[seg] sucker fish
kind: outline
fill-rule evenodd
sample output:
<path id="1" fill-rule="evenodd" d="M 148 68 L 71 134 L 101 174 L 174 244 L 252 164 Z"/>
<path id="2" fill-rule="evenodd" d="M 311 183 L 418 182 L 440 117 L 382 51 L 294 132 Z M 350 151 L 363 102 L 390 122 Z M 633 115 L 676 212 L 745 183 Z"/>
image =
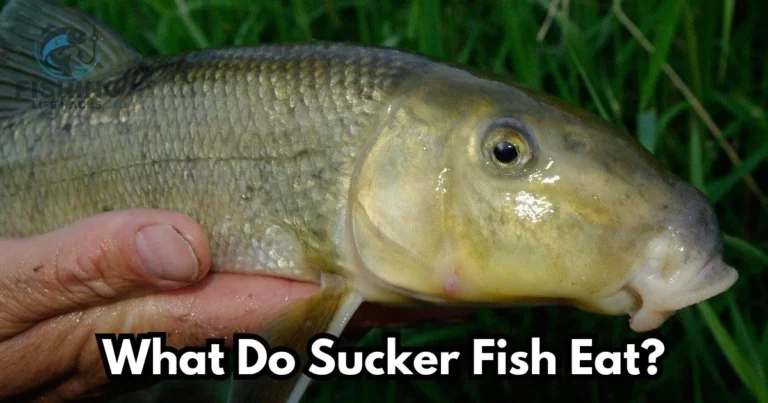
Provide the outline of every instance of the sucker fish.
<path id="1" fill-rule="evenodd" d="M 296 323 L 313 319 L 302 331 L 339 333 L 361 301 L 398 305 L 503 306 L 536 302 L 566 304 L 601 314 L 630 314 L 630 326 L 638 332 L 656 328 L 677 310 L 724 292 L 737 280 L 737 272 L 722 260 L 722 239 L 715 213 L 703 194 L 665 169 L 629 134 L 587 112 L 526 87 L 401 51 L 340 44 L 279 45 L 204 51 L 144 59 L 110 30 L 77 10 L 44 0 L 11 0 L 0 15 L 0 43 L 6 54 L 0 73 L 0 236 L 19 237 L 47 232 L 102 211 L 142 207 L 176 210 L 198 221 L 210 239 L 213 271 L 276 276 L 322 284 L 320 293 L 267 331 L 271 342 L 279 345 Z M 65 44 L 76 54 L 89 56 L 98 51 L 97 63 L 67 71 L 92 70 L 77 79 L 52 78 L 36 55 L 36 42 L 49 26 L 75 28 L 89 34 L 83 42 Z M 269 401 L 298 400 L 308 380 L 271 385 Z M 268 392 L 247 385 L 233 391 L 233 400 Z"/>

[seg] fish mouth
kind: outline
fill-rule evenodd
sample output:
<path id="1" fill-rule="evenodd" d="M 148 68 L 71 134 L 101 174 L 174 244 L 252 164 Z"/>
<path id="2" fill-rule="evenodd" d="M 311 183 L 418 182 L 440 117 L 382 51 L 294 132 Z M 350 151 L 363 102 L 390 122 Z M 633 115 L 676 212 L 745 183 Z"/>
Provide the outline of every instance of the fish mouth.
<path id="1" fill-rule="evenodd" d="M 738 273 L 734 268 L 724 263 L 721 256 L 710 259 L 701 269 L 695 271 L 687 280 L 669 282 L 650 276 L 639 276 L 626 286 L 628 292 L 632 293 L 635 299 L 634 306 L 628 310 L 630 317 L 630 327 L 637 332 L 649 331 L 657 328 L 678 310 L 705 300 L 722 293 L 731 287 L 738 280 Z"/>
<path id="2" fill-rule="evenodd" d="M 643 332 L 653 330 L 659 327 L 678 310 L 713 297 L 726 291 L 738 280 L 738 272 L 724 262 L 719 252 L 704 259 L 677 256 L 673 251 L 678 248 L 671 248 L 664 242 L 657 242 L 649 247 L 650 254 L 643 259 L 631 270 L 629 279 L 616 293 L 599 301 L 598 306 L 608 311 L 629 314 L 630 327 L 637 332 Z"/>

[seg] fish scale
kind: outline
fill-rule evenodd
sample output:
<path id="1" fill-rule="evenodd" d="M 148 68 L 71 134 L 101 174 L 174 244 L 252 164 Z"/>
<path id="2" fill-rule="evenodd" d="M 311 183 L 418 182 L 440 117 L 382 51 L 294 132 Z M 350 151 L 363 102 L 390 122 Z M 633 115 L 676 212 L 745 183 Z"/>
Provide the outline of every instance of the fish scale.
<path id="1" fill-rule="evenodd" d="M 3 123 L 0 135 L 0 201 L 12 214 L 0 215 L 0 233 L 9 236 L 25 236 L 51 230 L 102 211 L 135 207 L 153 207 L 179 211 L 197 219 L 211 240 L 214 270 L 266 272 L 316 280 L 317 273 L 304 273 L 301 245 L 307 247 L 306 258 L 334 255 L 328 240 L 338 210 L 346 201 L 346 193 L 355 156 L 374 133 L 370 129 L 387 103 L 386 99 L 415 67 L 422 62 L 411 56 L 393 52 L 320 44 L 206 52 L 145 62 L 138 70 L 151 72 L 139 88 L 119 97 L 103 99 L 101 109 L 33 111 Z M 280 236 L 268 242 L 268 233 Z M 167 114 L 168 109 L 184 113 Z M 132 71 L 124 79 L 131 82 Z"/>

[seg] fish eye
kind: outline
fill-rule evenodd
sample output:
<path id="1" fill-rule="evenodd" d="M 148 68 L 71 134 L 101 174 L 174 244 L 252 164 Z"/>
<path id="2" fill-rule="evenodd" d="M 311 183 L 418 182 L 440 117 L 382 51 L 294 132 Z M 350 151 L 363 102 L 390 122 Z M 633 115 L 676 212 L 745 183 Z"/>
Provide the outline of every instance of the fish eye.
<path id="1" fill-rule="evenodd" d="M 502 140 L 496 144 L 493 150 L 493 156 L 497 162 L 504 165 L 514 163 L 519 157 L 519 153 L 516 146 L 508 140 Z"/>
<path id="2" fill-rule="evenodd" d="M 484 146 L 486 155 L 497 167 L 504 168 L 509 168 L 523 165 L 530 161 L 533 156 L 532 136 L 528 128 L 521 122 L 517 120 L 508 118 L 504 118 L 493 121 L 486 131 Z"/>

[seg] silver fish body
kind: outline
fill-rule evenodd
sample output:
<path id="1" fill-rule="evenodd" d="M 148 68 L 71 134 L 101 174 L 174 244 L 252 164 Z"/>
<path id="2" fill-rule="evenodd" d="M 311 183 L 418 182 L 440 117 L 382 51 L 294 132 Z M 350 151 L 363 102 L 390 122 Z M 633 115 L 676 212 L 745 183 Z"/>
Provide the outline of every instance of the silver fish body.
<path id="1" fill-rule="evenodd" d="M 210 238 L 214 270 L 263 272 L 308 280 L 318 280 L 317 268 L 341 267 L 333 235 L 343 217 L 349 185 L 356 158 L 372 139 L 395 94 L 404 83 L 424 72 L 428 61 L 401 52 L 336 45 L 301 45 L 204 52 L 145 62 L 118 78 L 119 86 L 131 88 L 115 96 L 86 97 L 84 108 L 67 108 L 67 104 L 84 102 L 75 98 L 64 100 L 61 107 L 50 110 L 35 110 L 0 123 L 0 200 L 6 212 L 0 216 L 0 235 L 26 236 L 55 229 L 78 219 L 109 210 L 142 207 L 162 208 L 182 212 L 198 220 Z"/>

